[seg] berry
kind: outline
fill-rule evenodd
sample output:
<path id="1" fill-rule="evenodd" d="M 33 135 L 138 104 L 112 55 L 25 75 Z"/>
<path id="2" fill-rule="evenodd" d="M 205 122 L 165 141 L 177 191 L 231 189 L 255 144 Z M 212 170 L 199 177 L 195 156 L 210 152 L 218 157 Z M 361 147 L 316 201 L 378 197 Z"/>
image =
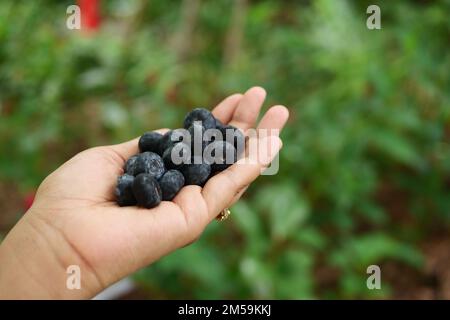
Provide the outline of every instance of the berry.
<path id="1" fill-rule="evenodd" d="M 162 157 L 164 164 L 167 169 L 175 169 L 179 168 L 184 164 L 189 163 L 191 152 L 189 146 L 181 142 L 165 150 Z"/>
<path id="2" fill-rule="evenodd" d="M 216 120 L 210 111 L 206 109 L 202 108 L 196 108 L 187 114 L 184 120 L 183 124 L 185 129 L 187 129 L 196 121 L 201 121 L 201 125 L 206 129 L 211 129 L 216 128 Z"/>
<path id="3" fill-rule="evenodd" d="M 211 167 L 209 164 L 203 163 L 201 164 L 190 164 L 184 165 L 181 169 L 181 171 L 184 177 L 185 181 L 185 185 L 196 185 L 203 186 L 204 184 L 207 180 L 211 172 Z"/>
<path id="4" fill-rule="evenodd" d="M 211 163 L 211 168 L 213 172 L 223 171 L 224 170 L 236 162 L 237 160 L 236 150 L 232 144 L 226 141 L 215 141 L 209 145 L 205 150 L 205 158 L 208 163 Z"/>
<path id="5" fill-rule="evenodd" d="M 158 179 L 164 174 L 165 170 L 164 164 L 162 158 L 158 154 L 151 152 L 146 152 L 139 154 L 135 164 L 135 175 L 143 173 L 149 174 Z"/>
<path id="6" fill-rule="evenodd" d="M 115 190 L 116 200 L 119 206 L 131 206 L 136 205 L 136 200 L 133 193 L 132 188 L 133 183 L 135 178 L 134 177 L 134 176 L 128 174 L 124 174 L 124 175 L 118 177 L 117 181 L 117 185 Z"/>
<path id="7" fill-rule="evenodd" d="M 162 193 L 162 200 L 167 201 L 172 200 L 184 185 L 185 180 L 183 175 L 180 171 L 176 170 L 169 170 L 163 175 L 159 181 Z"/>
<path id="8" fill-rule="evenodd" d="M 157 132 L 150 131 L 141 136 L 138 143 L 140 152 L 144 152 L 148 151 L 156 153 L 159 153 L 160 147 L 159 145 L 163 135 Z"/>
<path id="9" fill-rule="evenodd" d="M 140 173 L 135 179 L 134 177 L 133 188 L 132 186 L 134 196 L 136 199 L 138 205 L 148 209 L 156 207 L 161 201 L 162 196 L 160 187 L 158 182 L 152 175 L 144 173 Z"/>
<path id="10" fill-rule="evenodd" d="M 220 141 L 224 138 L 221 130 L 216 128 L 217 129 L 209 129 L 205 131 L 203 135 L 203 139 L 205 142 L 205 146 L 215 141 Z"/>
<path id="11" fill-rule="evenodd" d="M 189 127 L 188 131 L 190 136 L 191 148 L 192 155 L 196 157 L 202 157 L 204 148 L 208 145 L 209 141 L 204 141 L 204 134 L 205 130 L 204 127 L 197 122 L 195 122 Z"/>
<path id="12" fill-rule="evenodd" d="M 159 149 L 160 149 L 159 154 L 162 156 L 165 150 L 166 150 L 179 142 L 185 141 L 187 137 L 187 133 L 185 129 L 180 128 L 180 129 L 171 130 L 165 133 L 161 139 Z"/>
<path id="13" fill-rule="evenodd" d="M 130 157 L 127 161 L 125 165 L 124 171 L 128 174 L 134 176 L 136 175 L 136 162 L 138 158 L 138 155 L 133 155 L 135 156 Z"/>
<path id="14" fill-rule="evenodd" d="M 214 117 L 210 111 L 202 108 L 196 108 L 186 115 L 183 128 L 171 130 L 163 135 L 156 132 L 146 132 L 140 137 L 138 145 L 141 153 L 129 158 L 124 167 L 125 174 L 118 178 L 115 191 L 117 204 L 121 206 L 137 205 L 147 208 L 152 208 L 158 205 L 162 200 L 171 201 L 185 185 L 194 185 L 203 186 L 211 177 L 235 163 L 245 148 L 245 135 L 238 129 L 230 125 L 226 125 Z"/>
<path id="15" fill-rule="evenodd" d="M 234 147 L 237 151 L 238 156 L 239 156 L 244 152 L 245 148 L 245 137 L 241 130 L 231 125 L 226 125 L 220 129 L 222 133 L 223 137 L 223 140 L 233 144 Z"/>

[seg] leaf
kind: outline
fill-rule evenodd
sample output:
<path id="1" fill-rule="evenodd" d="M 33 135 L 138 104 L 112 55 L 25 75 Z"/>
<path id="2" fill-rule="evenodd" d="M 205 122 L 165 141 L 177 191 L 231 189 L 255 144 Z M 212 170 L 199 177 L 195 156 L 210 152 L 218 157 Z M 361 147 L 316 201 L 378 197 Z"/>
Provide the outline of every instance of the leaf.
<path id="1" fill-rule="evenodd" d="M 413 145 L 406 139 L 399 134 L 384 130 L 377 130 L 373 133 L 372 131 L 371 142 L 378 150 L 394 160 L 404 164 L 416 166 L 420 162 L 420 158 L 415 149 Z"/>
<path id="2" fill-rule="evenodd" d="M 259 192 L 258 197 L 260 200 L 258 206 L 261 210 L 267 211 L 269 216 L 269 224 L 272 237 L 278 240 L 284 239 L 291 235 L 300 231 L 299 228 L 309 215 L 309 207 L 306 201 L 303 197 L 299 189 L 292 184 L 284 183 L 285 184 L 274 185 L 266 187 Z"/>

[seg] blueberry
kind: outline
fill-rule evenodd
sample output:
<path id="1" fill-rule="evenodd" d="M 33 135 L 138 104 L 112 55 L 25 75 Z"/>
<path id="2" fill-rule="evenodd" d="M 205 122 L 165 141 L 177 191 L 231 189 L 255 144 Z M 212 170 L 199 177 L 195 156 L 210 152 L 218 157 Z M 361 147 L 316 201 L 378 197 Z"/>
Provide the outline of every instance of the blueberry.
<path id="1" fill-rule="evenodd" d="M 223 137 L 223 140 L 233 144 L 234 147 L 237 151 L 238 158 L 244 152 L 245 148 L 245 137 L 241 130 L 231 125 L 226 125 L 220 129 L 222 133 Z"/>
<path id="2" fill-rule="evenodd" d="M 206 143 L 206 145 L 214 141 L 219 141 L 224 139 L 224 137 L 221 130 L 216 128 L 217 129 L 209 129 L 205 131 L 203 135 L 203 139 Z"/>
<path id="3" fill-rule="evenodd" d="M 185 129 L 187 129 L 196 121 L 201 121 L 201 125 L 206 129 L 211 129 L 216 127 L 216 120 L 210 111 L 206 109 L 202 108 L 197 108 L 195 109 L 194 109 L 186 115 L 185 119 L 183 124 Z"/>
<path id="4" fill-rule="evenodd" d="M 161 189 L 158 182 L 152 175 L 143 173 L 137 176 L 134 180 L 132 187 L 133 193 L 138 205 L 147 208 L 151 208 L 156 207 L 160 203 L 162 198 L 162 194 Z"/>
<path id="5" fill-rule="evenodd" d="M 172 200 L 181 189 L 184 185 L 185 180 L 183 175 L 180 171 L 176 170 L 169 170 L 163 175 L 159 181 L 162 193 L 162 200 L 167 201 Z"/>
<path id="6" fill-rule="evenodd" d="M 163 135 L 157 132 L 149 131 L 151 132 L 146 132 L 139 140 L 139 148 L 140 152 L 144 152 L 148 151 L 156 153 L 159 153 L 160 147 L 159 145 Z"/>
<path id="7" fill-rule="evenodd" d="M 133 155 L 135 156 L 130 157 L 127 161 L 124 168 L 125 173 L 129 174 L 130 175 L 135 176 L 136 174 L 136 162 L 138 158 L 138 155 Z"/>
<path id="8" fill-rule="evenodd" d="M 124 174 L 124 175 L 118 177 L 117 181 L 117 185 L 115 190 L 116 200 L 118 205 L 121 206 L 131 206 L 136 205 L 136 200 L 133 193 L 132 188 L 133 183 L 135 178 L 134 177 L 134 176 L 128 174 Z"/>
<path id="9" fill-rule="evenodd" d="M 177 129 L 171 130 L 165 133 L 162 138 L 160 142 L 160 149 L 159 154 L 162 156 L 165 150 L 166 150 L 179 142 L 185 141 L 187 138 L 188 133 L 185 129 L 179 128 L 181 129 Z"/>
<path id="10" fill-rule="evenodd" d="M 173 143 L 171 140 L 171 135 L 173 131 L 172 129 L 164 134 L 160 142 L 158 155 L 159 153 L 162 157 L 162 155 L 166 149 L 170 148 L 173 144 Z"/>
<path id="11" fill-rule="evenodd" d="M 204 184 L 207 180 L 211 172 L 211 167 L 209 164 L 203 163 L 201 164 L 192 164 L 184 165 L 181 169 L 181 171 L 185 179 L 185 185 L 196 185 L 203 186 Z"/>
<path id="12" fill-rule="evenodd" d="M 211 164 L 211 168 L 213 172 L 223 171 L 224 170 L 233 164 L 237 161 L 237 157 L 236 150 L 232 144 L 226 141 L 215 141 L 209 145 L 205 150 L 205 158 L 206 162 Z"/>
<path id="13" fill-rule="evenodd" d="M 118 178 L 116 192 L 117 203 L 121 206 L 137 204 L 147 208 L 155 207 L 163 200 L 172 200 L 184 185 L 196 185 L 203 186 L 210 177 L 235 163 L 245 148 L 245 137 L 240 130 L 230 125 L 226 125 L 214 117 L 209 110 L 202 108 L 196 108 L 187 114 L 183 124 L 184 128 L 171 130 L 163 135 L 156 132 L 146 132 L 139 138 L 139 149 L 141 153 L 128 159 L 124 167 L 125 174 Z"/>
<path id="14" fill-rule="evenodd" d="M 163 158 L 164 164 L 167 169 L 173 169 L 180 168 L 182 165 L 187 163 L 190 158 L 191 154 L 190 146 L 182 142 L 180 142 L 165 150 L 163 154 Z"/>
<path id="15" fill-rule="evenodd" d="M 165 170 L 164 164 L 162 158 L 158 154 L 151 152 L 146 152 L 139 154 L 135 164 L 135 175 L 143 173 L 149 174 L 153 176 L 158 179 L 164 174 Z"/>
<path id="16" fill-rule="evenodd" d="M 204 127 L 197 122 L 195 122 L 189 127 L 188 131 L 190 136 L 191 148 L 192 155 L 196 157 L 202 157 L 204 148 L 208 145 L 208 141 L 204 141 L 204 134 L 205 130 Z"/>

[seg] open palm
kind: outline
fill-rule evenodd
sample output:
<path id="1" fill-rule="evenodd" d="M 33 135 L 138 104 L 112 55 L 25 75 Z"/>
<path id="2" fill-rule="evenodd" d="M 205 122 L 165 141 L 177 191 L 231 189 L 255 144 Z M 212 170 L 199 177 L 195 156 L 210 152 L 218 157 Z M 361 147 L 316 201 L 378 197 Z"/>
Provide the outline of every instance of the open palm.
<path id="1" fill-rule="evenodd" d="M 68 257 L 76 257 L 74 264 L 81 264 L 81 268 L 86 275 L 83 279 L 91 295 L 95 293 L 136 270 L 153 262 L 162 256 L 197 239 L 206 226 L 224 209 L 232 205 L 242 194 L 250 183 L 259 176 L 264 164 L 255 162 L 244 164 L 236 164 L 210 179 L 204 187 L 194 186 L 185 186 L 172 202 L 164 201 L 156 208 L 120 207 L 115 203 L 114 190 L 117 177 L 123 173 L 123 167 L 126 159 L 138 152 L 138 139 L 126 143 L 89 149 L 75 156 L 48 177 L 39 188 L 34 205 L 27 218 L 39 227 L 52 229 L 62 243 L 74 254 Z M 265 90 L 255 86 L 243 95 L 238 94 L 230 96 L 213 109 L 213 115 L 223 122 L 232 124 L 244 131 L 255 126 L 256 121 L 265 98 Z M 282 129 L 288 117 L 287 109 L 281 106 L 274 106 L 263 116 L 257 128 L 272 129 Z M 269 143 L 272 158 L 282 145 L 277 134 L 265 138 Z M 71 264 L 70 258 L 62 257 L 64 263 Z"/>

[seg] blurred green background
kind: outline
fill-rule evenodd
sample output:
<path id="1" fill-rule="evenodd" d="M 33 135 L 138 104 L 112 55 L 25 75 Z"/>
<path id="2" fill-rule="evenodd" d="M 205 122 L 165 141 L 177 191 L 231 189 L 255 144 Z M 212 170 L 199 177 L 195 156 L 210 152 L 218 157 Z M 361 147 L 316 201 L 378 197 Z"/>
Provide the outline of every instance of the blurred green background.
<path id="1" fill-rule="evenodd" d="M 0 232 L 4 236 L 24 211 L 23 204 L 43 178 L 76 153 L 88 147 L 128 140 L 148 130 L 163 127 L 179 127 L 186 111 L 199 105 L 211 108 L 225 96 L 259 84 L 268 90 L 267 106 L 284 103 L 291 110 L 291 119 L 283 135 L 284 147 L 280 156 L 280 172 L 275 176 L 261 177 L 232 209 L 233 217 L 225 223 L 210 225 L 198 242 L 180 250 L 136 274 L 142 298 L 450 298 L 450 81 L 450 1 L 375 1 L 381 8 L 382 30 L 368 30 L 366 9 L 374 1 L 309 1 L 203 0 L 166 1 L 118 0 L 101 1 L 101 20 L 88 33 L 66 29 L 66 8 L 75 1 L 25 1 L 1 0 L 0 8 Z M 381 265 L 382 290 L 368 290 L 366 268 L 372 264 Z"/>

